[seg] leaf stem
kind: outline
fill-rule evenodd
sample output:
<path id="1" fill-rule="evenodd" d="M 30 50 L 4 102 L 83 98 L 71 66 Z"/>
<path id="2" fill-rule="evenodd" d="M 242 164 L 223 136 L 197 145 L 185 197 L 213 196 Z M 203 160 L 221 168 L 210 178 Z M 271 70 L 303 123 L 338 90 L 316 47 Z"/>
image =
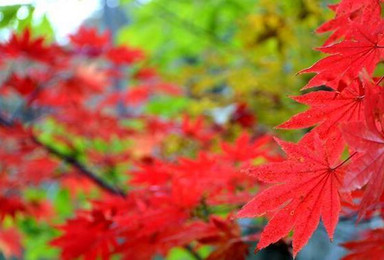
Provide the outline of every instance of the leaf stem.
<path id="1" fill-rule="evenodd" d="M 382 78 L 381 76 L 375 84 L 378 85 L 379 85 L 384 78 L 384 76 L 382 76 Z"/>
<path id="2" fill-rule="evenodd" d="M 345 164 L 347 162 L 355 155 L 358 153 L 356 152 L 355 152 L 352 154 L 342 162 L 335 167 L 331 169 L 335 170 L 339 168 Z"/>

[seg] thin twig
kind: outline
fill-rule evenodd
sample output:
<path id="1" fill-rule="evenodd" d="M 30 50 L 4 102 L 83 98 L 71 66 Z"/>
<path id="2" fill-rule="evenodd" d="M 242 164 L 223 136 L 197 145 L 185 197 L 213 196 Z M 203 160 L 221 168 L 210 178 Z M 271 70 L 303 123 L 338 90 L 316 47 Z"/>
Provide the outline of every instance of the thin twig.
<path id="1" fill-rule="evenodd" d="M 53 155 L 62 160 L 73 167 L 78 170 L 79 173 L 85 177 L 90 180 L 103 190 L 111 194 L 118 195 L 124 197 L 127 195 L 121 190 L 108 184 L 100 178 L 94 173 L 81 163 L 75 158 L 71 156 L 69 156 L 60 152 L 51 146 L 48 145 L 44 143 L 39 140 L 34 136 L 32 136 L 32 140 L 38 145 L 43 148 L 48 152 Z"/>
<path id="2" fill-rule="evenodd" d="M 123 197 L 126 197 L 126 193 L 119 189 L 108 184 L 75 158 L 71 156 L 62 153 L 53 147 L 40 141 L 38 138 L 32 135 L 31 137 L 33 142 L 45 150 L 49 153 L 55 156 L 70 165 L 77 170 L 83 176 L 91 181 L 103 190 L 111 194 Z M 7 127 L 11 127 L 15 124 L 13 122 L 8 120 L 0 115 L 0 125 Z"/>
<path id="3" fill-rule="evenodd" d="M 199 260 L 203 260 L 203 258 L 192 248 L 193 247 L 189 245 L 185 245 L 183 248 L 190 253 L 190 255 L 194 257 L 194 259 Z"/>

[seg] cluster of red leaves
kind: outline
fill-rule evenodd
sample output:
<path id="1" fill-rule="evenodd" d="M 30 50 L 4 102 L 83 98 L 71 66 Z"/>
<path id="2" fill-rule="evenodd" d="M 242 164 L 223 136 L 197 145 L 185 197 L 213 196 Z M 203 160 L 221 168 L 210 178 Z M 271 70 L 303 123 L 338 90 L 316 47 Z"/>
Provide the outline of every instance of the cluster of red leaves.
<path id="1" fill-rule="evenodd" d="M 20 192 L 27 186 L 35 186 L 45 182 L 53 177 L 53 173 L 58 166 L 58 162 L 51 158 L 43 151 L 39 151 L 37 146 L 30 137 L 30 132 L 26 131 L 20 124 L 16 124 L 11 128 L 5 127 L 0 128 L 0 137 L 2 147 L 0 151 L 1 164 L 0 177 L 0 220 L 2 220 L 7 216 L 14 217 L 20 213 L 32 216 L 36 218 L 47 217 L 51 214 L 49 201 L 45 201 L 25 200 L 20 196 Z"/>
<path id="2" fill-rule="evenodd" d="M 319 50 L 329 55 L 300 73 L 317 73 L 303 89 L 313 91 L 293 98 L 297 102 L 310 106 L 308 110 L 298 114 L 279 126 L 279 128 L 294 129 L 313 127 L 297 144 L 276 140 L 288 156 L 285 161 L 249 168 L 248 173 L 259 181 L 275 184 L 258 194 L 238 212 L 240 217 L 253 217 L 268 214 L 271 218 L 261 235 L 258 250 L 284 237 L 293 229 L 293 254 L 297 254 L 307 242 L 318 225 L 321 218 L 331 240 L 341 212 L 342 202 L 359 205 L 358 210 L 359 218 L 380 214 L 383 208 L 384 178 L 383 166 L 384 162 L 384 124 L 384 94 L 381 84 L 382 78 L 373 77 L 378 63 L 384 59 L 384 21 L 381 17 L 381 0 L 343 0 L 338 4 L 329 7 L 336 13 L 335 18 L 321 26 L 316 32 L 332 32 L 331 36 Z M 347 248 L 358 251 L 345 259 L 370 259 L 384 257 L 382 246 L 382 228 L 368 234 L 365 240 L 344 244 Z M 350 155 L 345 161 L 340 161 L 345 146 L 349 148 Z M 381 231 L 381 245 L 377 247 L 376 241 Z M 327 90 L 314 90 L 313 87 L 328 87 Z M 363 190 L 362 198 L 358 192 L 350 193 L 355 190 Z"/>
<path id="3" fill-rule="evenodd" d="M 241 166 L 248 165 L 254 160 L 263 161 L 277 161 L 281 160 L 271 137 L 257 133 L 257 137 L 244 132 L 233 142 L 224 141 L 223 137 L 234 135 L 223 126 L 214 125 L 204 116 L 195 118 L 185 115 L 181 118 L 167 119 L 148 115 L 142 112 L 145 105 L 156 95 L 178 96 L 182 94 L 181 88 L 162 81 L 153 68 L 145 68 L 143 51 L 126 46 L 113 46 L 108 32 L 100 34 L 95 29 L 82 28 L 75 34 L 70 36 L 70 44 L 66 46 L 45 43 L 44 38 L 34 38 L 28 29 L 20 35 L 13 35 L 8 42 L 0 44 L 2 65 L 8 76 L 0 85 L 1 102 L 5 104 L 0 113 L 0 248 L 5 254 L 18 256 L 21 252 L 20 234 L 2 229 L 1 224 L 6 218 L 15 219 L 29 217 L 50 222 L 54 213 L 49 200 L 29 200 L 23 197 L 23 190 L 55 182 L 62 188 L 68 189 L 74 202 L 79 194 L 99 190 L 97 200 L 90 200 L 91 210 L 80 209 L 65 224 L 55 225 L 63 234 L 52 241 L 50 245 L 61 248 L 61 258 L 109 259 L 115 253 L 126 259 L 150 259 L 157 255 L 166 255 L 173 247 L 183 247 L 194 254 L 204 245 L 210 245 L 213 249 L 207 259 L 244 259 L 248 253 L 248 246 L 246 242 L 258 239 L 258 234 L 244 236 L 237 220 L 232 215 L 249 199 L 254 186 L 253 179 L 240 173 Z M 193 143 L 197 155 L 194 159 L 178 155 L 167 157 L 162 151 L 168 137 L 175 137 Z M 106 143 L 129 141 L 134 144 L 118 152 L 101 152 L 93 147 L 78 149 L 77 140 Z M 244 130 L 255 126 L 254 117 L 244 104 L 239 104 L 229 124 L 239 124 Z M 121 165 L 125 166 L 124 179 L 128 180 L 117 189 L 109 184 L 108 174 L 114 174 Z M 143 127 L 137 128 L 124 124 L 132 121 L 139 122 Z"/>
<path id="4" fill-rule="evenodd" d="M 225 206 L 234 209 L 243 204 L 251 197 L 248 191 L 254 185 L 249 177 L 244 178 L 238 171 L 237 162 L 258 158 L 279 160 L 279 156 L 270 154 L 270 138 L 266 136 L 252 142 L 247 134 L 243 134 L 234 145 L 223 143 L 224 153 L 213 154 L 201 153 L 196 159 L 180 158 L 174 162 L 167 162 L 154 158 L 135 163 L 137 169 L 130 172 L 131 178 L 128 185 L 132 188 L 126 197 L 107 196 L 103 201 L 94 201 L 92 211 L 80 211 L 76 217 L 59 228 L 65 233 L 61 237 L 53 241 L 52 245 L 62 247 L 62 259 L 71 259 L 81 256 L 91 259 L 99 257 L 106 259 L 113 254 L 120 254 L 125 259 L 150 259 L 155 255 L 166 255 L 170 249 L 179 246 L 187 247 L 193 241 L 198 242 L 193 246 L 212 245 L 216 248 L 207 259 L 244 259 L 248 251 L 248 246 L 245 242 L 251 240 L 256 240 L 257 236 L 242 236 L 240 226 L 231 217 L 223 218 L 216 216 L 219 212 L 219 207 Z M 252 152 L 246 154 L 242 149 L 243 145 L 248 146 Z"/>

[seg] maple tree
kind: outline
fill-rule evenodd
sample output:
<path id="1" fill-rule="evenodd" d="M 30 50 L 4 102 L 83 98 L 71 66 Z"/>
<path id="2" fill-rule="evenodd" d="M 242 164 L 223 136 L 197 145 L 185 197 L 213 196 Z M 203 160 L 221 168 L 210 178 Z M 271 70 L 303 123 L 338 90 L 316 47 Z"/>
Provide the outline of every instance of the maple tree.
<path id="1" fill-rule="evenodd" d="M 187 94 L 185 89 L 162 79 L 161 74 L 146 64 L 147 55 L 143 50 L 127 45 L 114 45 L 109 31 L 99 32 L 95 28 L 82 27 L 70 36 L 68 45 L 49 43 L 42 37 L 35 37 L 30 29 L 12 34 L 9 40 L 0 44 L 0 65 L 6 74 L 0 86 L 0 249 L 5 257 L 23 257 L 23 230 L 17 228 L 31 219 L 42 225 L 47 224 L 57 231 L 49 238 L 51 247 L 58 248 L 61 259 L 109 259 L 115 255 L 124 259 L 150 259 L 159 255 L 165 257 L 176 248 L 181 248 L 195 259 L 246 259 L 251 243 L 258 240 L 257 249 L 262 249 L 274 243 L 287 243 L 291 231 L 294 258 L 307 243 L 321 220 L 331 241 L 340 216 L 360 219 L 383 218 L 384 176 L 382 169 L 384 162 L 384 101 L 379 66 L 384 56 L 384 22 L 381 16 L 381 0 L 342 0 L 339 4 L 330 6 L 336 17 L 319 27 L 318 33 L 332 32 L 319 51 L 329 55 L 299 73 L 316 73 L 303 89 L 306 93 L 291 99 L 311 107 L 278 126 L 283 129 L 311 129 L 296 143 L 281 140 L 255 127 L 259 123 L 246 102 L 239 100 L 231 111 L 226 124 L 219 124 L 206 115 L 194 116 L 183 110 L 177 116 L 169 117 L 151 113 L 151 102 L 157 98 L 177 98 Z M 383 256 L 383 227 L 364 232 L 361 239 L 341 244 L 352 252 L 345 259 L 370 259 Z M 72 209 L 66 214 L 55 214 L 61 210 L 54 205 L 54 197 L 64 191 L 68 192 Z M 270 221 L 265 227 L 259 222 L 247 222 L 239 218 L 267 217 Z M 171 146 L 174 139 L 180 144 L 177 151 Z M 29 195 L 39 189 L 44 190 L 42 195 Z M 279 145 L 286 155 L 280 154 Z"/>

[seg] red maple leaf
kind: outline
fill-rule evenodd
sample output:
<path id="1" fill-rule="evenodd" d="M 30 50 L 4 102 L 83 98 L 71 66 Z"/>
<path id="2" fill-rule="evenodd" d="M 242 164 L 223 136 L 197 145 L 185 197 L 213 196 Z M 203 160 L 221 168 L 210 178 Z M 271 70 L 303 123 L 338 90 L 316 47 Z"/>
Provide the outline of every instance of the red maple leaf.
<path id="1" fill-rule="evenodd" d="M 240 103 L 236 105 L 236 109 L 232 115 L 231 116 L 231 122 L 234 122 L 239 124 L 243 127 L 246 128 L 250 128 L 255 125 L 256 121 L 257 121 L 254 113 L 248 108 L 246 103 Z"/>
<path id="2" fill-rule="evenodd" d="M 374 205 L 379 199 L 384 190 L 384 175 L 381 169 L 384 162 L 384 137 L 383 133 L 378 131 L 367 128 L 363 122 L 354 122 L 348 124 L 343 127 L 344 138 L 352 149 L 359 152 L 360 156 L 355 159 L 351 164 L 348 170 L 345 180 L 345 189 L 348 190 L 360 189 L 367 184 L 363 198 L 360 205 L 360 217 L 364 215 L 365 211 Z"/>
<path id="3" fill-rule="evenodd" d="M 313 72 L 317 73 L 308 83 L 303 89 L 325 85 L 334 89 L 338 89 L 341 81 L 347 84 L 359 76 L 360 72 L 364 69 L 368 72 L 369 76 L 371 74 L 382 57 L 383 53 L 384 43 L 383 31 L 384 23 L 382 22 L 378 24 L 368 24 L 363 26 L 357 23 L 353 25 L 353 37 L 336 44 L 319 48 L 320 51 L 331 55 L 319 61 L 310 67 L 299 72 L 304 73 Z M 368 30 L 366 26 L 372 26 Z"/>
<path id="4" fill-rule="evenodd" d="M 151 185 L 163 185 L 167 183 L 170 179 L 171 175 L 170 170 L 167 164 L 159 160 L 155 159 L 149 164 L 140 164 L 138 165 L 139 169 L 132 171 L 132 178 L 130 181 L 130 183 L 138 185 L 144 184 Z"/>
<path id="5" fill-rule="evenodd" d="M 193 138 L 198 140 L 204 143 L 205 142 L 209 142 L 213 137 L 215 135 L 204 126 L 204 120 L 203 116 L 199 116 L 194 120 L 190 117 L 186 115 L 184 115 L 183 120 L 181 123 L 181 130 L 184 135 L 190 138 Z"/>
<path id="6" fill-rule="evenodd" d="M 54 52 L 55 46 L 47 47 L 45 46 L 43 37 L 38 37 L 34 39 L 31 36 L 31 32 L 29 29 L 25 29 L 20 35 L 12 34 L 12 35 L 9 41 L 5 43 L 0 45 L 0 50 L 3 56 L 4 55 L 12 58 L 16 58 L 22 56 L 33 59 L 43 62 L 48 62 L 52 63 L 53 58 L 55 58 L 55 54 Z"/>
<path id="7" fill-rule="evenodd" d="M 384 91 L 374 94 L 369 89 L 368 93 L 366 109 L 366 121 L 353 122 L 343 125 L 343 130 L 344 138 L 352 150 L 356 151 L 359 155 L 349 166 L 345 179 L 345 189 L 348 190 L 360 189 L 367 184 L 364 195 L 360 204 L 360 209 L 359 216 L 362 217 L 368 209 L 372 209 L 379 200 L 384 191 L 384 176 L 382 169 L 384 162 L 384 127 L 383 123 L 384 107 Z"/>
<path id="8" fill-rule="evenodd" d="M 262 181 L 277 184 L 263 191 L 244 206 L 237 215 L 241 217 L 249 217 L 262 216 L 269 212 L 274 211 L 273 217 L 265 228 L 257 247 L 261 249 L 279 240 L 293 230 L 293 248 L 294 256 L 305 245 L 316 228 L 321 216 L 329 236 L 332 239 L 340 211 L 340 197 L 339 190 L 342 184 L 345 168 L 344 164 L 338 162 L 340 153 L 334 151 L 333 147 L 327 146 L 326 150 L 322 140 L 315 134 L 311 134 L 298 144 L 277 140 L 288 156 L 287 161 L 273 163 L 256 167 L 249 173 Z"/>
<path id="9" fill-rule="evenodd" d="M 87 28 L 83 26 L 74 34 L 69 36 L 71 43 L 75 46 L 79 48 L 81 52 L 92 57 L 93 56 L 97 56 L 101 54 L 109 45 L 111 41 L 109 31 L 105 31 L 104 33 L 100 33 L 94 28 Z"/>
<path id="10" fill-rule="evenodd" d="M 342 258 L 345 260 L 350 260 L 373 259 L 384 259 L 384 229 L 382 228 L 380 229 L 376 229 L 365 232 L 362 239 L 358 240 L 352 241 L 342 244 L 342 246 L 348 249 L 353 252 Z"/>
<path id="11" fill-rule="evenodd" d="M 77 218 L 67 221 L 67 223 L 59 228 L 65 233 L 62 236 L 51 241 L 51 245 L 62 248 L 61 257 L 63 259 L 74 259 L 83 256 L 87 259 L 98 259 L 99 255 L 103 259 L 109 259 L 111 252 L 111 248 L 117 245 L 116 237 L 114 235 L 114 231 L 112 225 L 111 215 L 100 210 L 94 210 L 91 212 L 82 212 Z"/>
<path id="12" fill-rule="evenodd" d="M 339 138 L 341 137 L 341 132 L 338 126 L 341 123 L 347 121 L 354 121 L 365 120 L 364 109 L 365 87 L 376 88 L 378 86 L 368 83 L 364 84 L 359 80 L 355 80 L 341 91 L 317 91 L 291 98 L 298 102 L 310 106 L 310 108 L 306 111 L 296 115 L 284 123 L 278 126 L 280 128 L 291 129 L 306 128 L 317 124 L 316 130 L 323 139 L 333 134 L 337 134 Z"/>
<path id="13" fill-rule="evenodd" d="M 107 55 L 108 59 L 118 65 L 129 64 L 136 62 L 144 58 L 144 54 L 141 50 L 126 46 L 118 46 L 120 47 L 116 47 L 109 49 L 106 55 Z"/>
<path id="14" fill-rule="evenodd" d="M 0 221 L 4 220 L 5 217 L 10 216 L 14 219 L 18 213 L 20 213 L 25 212 L 26 208 L 24 204 L 19 198 L 14 196 L 10 197 L 6 197 L 0 196 Z"/>
<path id="15" fill-rule="evenodd" d="M 272 137 L 268 135 L 262 136 L 256 139 L 251 141 L 251 137 L 248 133 L 244 132 L 237 139 L 233 145 L 223 142 L 221 144 L 221 148 L 224 153 L 224 158 L 228 160 L 237 161 L 245 161 L 259 157 L 273 160 L 277 160 L 277 156 L 273 156 L 270 152 L 270 146 L 272 142 Z"/>
<path id="16" fill-rule="evenodd" d="M 27 96 L 31 94 L 37 87 L 38 85 L 38 81 L 34 78 L 30 76 L 28 76 L 22 77 L 15 73 L 10 75 L 8 79 L 4 82 L 2 87 L 2 91 L 7 92 L 12 89 L 13 90 L 17 92 L 21 95 L 23 96 Z"/>
<path id="17" fill-rule="evenodd" d="M 351 29 L 353 29 L 353 23 L 366 24 L 375 24 L 379 22 L 381 18 L 381 10 L 380 1 L 362 0 L 342 0 L 339 4 L 330 6 L 331 9 L 335 11 L 336 14 L 334 19 L 332 19 L 321 25 L 315 32 L 322 33 L 332 31 L 334 31 L 325 42 L 324 47 L 334 42 L 342 37 L 348 37 Z"/>

